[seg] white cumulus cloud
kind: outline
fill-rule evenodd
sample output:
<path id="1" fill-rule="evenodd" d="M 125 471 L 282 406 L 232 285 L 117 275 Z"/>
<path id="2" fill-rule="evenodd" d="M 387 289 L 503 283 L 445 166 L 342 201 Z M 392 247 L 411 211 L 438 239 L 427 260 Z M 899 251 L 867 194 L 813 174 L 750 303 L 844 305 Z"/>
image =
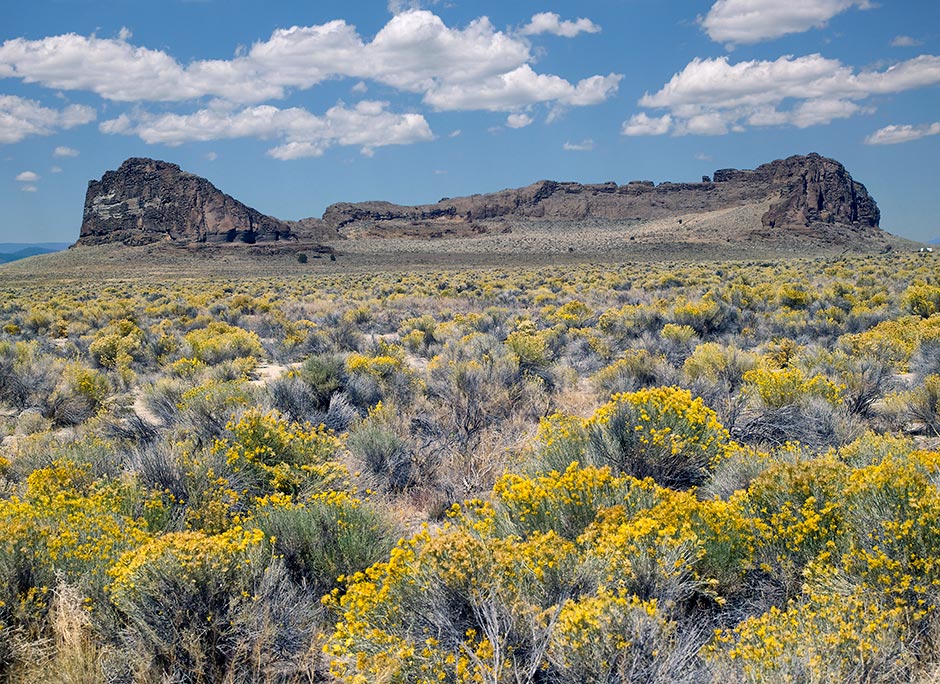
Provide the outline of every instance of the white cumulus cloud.
<path id="1" fill-rule="evenodd" d="M 90 107 L 78 105 L 70 105 L 61 110 L 44 107 L 37 101 L 10 95 L 0 95 L 0 144 L 16 143 L 29 136 L 38 135 L 50 135 L 58 130 L 71 128 L 96 120 L 96 111 Z"/>
<path id="2" fill-rule="evenodd" d="M 929 136 L 940 135 L 940 121 L 929 124 L 917 126 L 911 125 L 889 125 L 874 132 L 865 139 L 865 143 L 871 145 L 882 145 L 897 144 L 917 140 Z"/>
<path id="3" fill-rule="evenodd" d="M 506 125 L 511 128 L 521 128 L 529 126 L 534 120 L 532 117 L 524 113 L 515 113 L 509 115 L 507 118 Z"/>
<path id="4" fill-rule="evenodd" d="M 197 60 L 185 65 L 164 51 L 131 44 L 127 31 L 112 39 L 67 34 L 32 40 L 16 38 L 0 44 L 0 75 L 57 89 L 91 91 L 106 99 L 125 102 L 184 101 L 213 97 L 245 105 L 283 98 L 293 89 L 308 89 L 328 79 L 343 78 L 377 82 L 404 92 L 424 94 L 425 102 L 436 109 L 501 109 L 508 112 L 522 105 L 557 100 L 573 105 L 598 104 L 616 90 L 619 75 L 589 77 L 575 85 L 555 75 L 537 74 L 531 68 L 534 58 L 527 40 L 496 29 L 485 15 L 460 28 L 449 27 L 431 11 L 403 8 L 369 41 L 343 20 L 275 30 L 267 40 L 259 41 L 229 60 Z M 555 28 L 565 33 L 596 30 L 591 21 L 562 22 L 556 16 Z M 478 92 L 488 95 L 484 106 L 472 106 Z"/>
<path id="5" fill-rule="evenodd" d="M 23 171 L 16 176 L 15 180 L 19 182 L 35 182 L 40 180 L 40 176 L 36 173 L 32 171 Z"/>
<path id="6" fill-rule="evenodd" d="M 573 21 L 561 19 L 559 14 L 551 12 L 543 12 L 534 15 L 529 23 L 519 31 L 524 35 L 537 35 L 547 33 L 569 38 L 574 37 L 581 33 L 598 33 L 602 28 L 587 18 L 579 18 Z"/>
<path id="7" fill-rule="evenodd" d="M 80 152 L 76 149 L 70 147 L 64 146 L 58 146 L 54 149 L 53 156 L 56 157 L 76 157 L 80 155 Z"/>
<path id="8" fill-rule="evenodd" d="M 616 74 L 591 77 L 583 80 L 574 85 L 561 77 L 537 73 L 527 63 L 513 71 L 478 81 L 445 84 L 428 92 L 424 98 L 426 103 L 440 111 L 472 110 L 504 111 L 539 102 L 555 102 L 567 105 L 582 106 L 601 103 L 617 90 L 621 76 Z"/>
<path id="9" fill-rule="evenodd" d="M 754 60 L 731 64 L 727 57 L 694 60 L 655 93 L 647 93 L 639 101 L 640 106 L 651 109 L 666 109 L 669 113 L 657 119 L 642 113 L 634 116 L 623 125 L 626 135 L 655 135 L 671 131 L 675 134 L 718 134 L 742 130 L 749 126 L 788 126 L 805 127 L 823 124 L 875 110 L 868 101 L 874 96 L 901 92 L 940 84 L 940 56 L 924 55 L 878 70 L 857 71 L 839 61 L 814 54 L 802 57 L 784 56 L 774 61 Z"/>
<path id="10" fill-rule="evenodd" d="M 645 113 L 642 112 L 631 117 L 628 121 L 624 122 L 622 129 L 622 134 L 629 136 L 663 135 L 669 132 L 672 126 L 672 118 L 669 114 L 659 117 L 650 117 Z"/>
<path id="11" fill-rule="evenodd" d="M 804 128 L 816 125 L 830 123 L 832 120 L 850 118 L 864 109 L 850 100 L 838 99 L 817 98 L 800 103 L 792 112 L 788 118 L 788 122 L 799 128 Z"/>
<path id="12" fill-rule="evenodd" d="M 873 5 L 867 0 L 717 0 L 704 18 L 700 20 L 705 31 L 712 40 L 729 44 L 751 44 L 824 26 L 831 18 L 853 7 L 868 9 Z"/>
<path id="13" fill-rule="evenodd" d="M 527 36 L 546 33 L 568 36 L 601 30 L 589 19 L 564 20 L 551 12 L 536 14 L 521 32 L 498 30 L 485 15 L 462 26 L 448 26 L 437 14 L 423 8 L 438 0 L 394 0 L 389 6 L 394 15 L 370 38 L 342 19 L 314 25 L 280 28 L 250 46 L 237 48 L 231 58 L 182 61 L 166 50 L 137 45 L 130 30 L 123 29 L 114 37 L 85 36 L 71 33 L 34 39 L 18 37 L 0 43 L 0 78 L 13 78 L 61 91 L 89 91 L 106 100 L 135 104 L 133 109 L 117 112 L 98 126 L 103 133 L 136 135 L 146 142 L 176 145 L 186 142 L 248 137 L 279 140 L 269 153 L 281 159 L 320 155 L 332 145 L 358 145 L 365 155 L 384 145 L 409 144 L 434 138 L 426 119 L 419 113 L 396 114 L 386 104 L 366 101 L 353 106 L 338 105 L 319 117 L 298 107 L 280 108 L 267 104 L 328 80 L 350 79 L 350 91 L 361 96 L 375 83 L 420 98 L 422 106 L 436 111 L 505 111 L 509 127 L 522 127 L 533 123 L 532 107 L 542 104 L 551 112 L 605 102 L 618 90 L 621 74 L 591 75 L 576 81 L 535 70 L 536 55 Z M 46 134 L 96 119 L 94 109 L 73 105 L 61 110 L 47 109 L 35 102 L 9 96 L 0 98 L 0 143 L 17 141 L 28 135 Z M 146 111 L 146 103 L 160 103 L 185 103 L 157 113 Z M 71 156 L 63 146 L 54 156 Z"/>
<path id="14" fill-rule="evenodd" d="M 9 40 L 0 45 L 0 76 L 6 68 L 6 76 L 20 78 L 28 83 L 38 83 L 54 89 L 91 91 L 106 99 L 117 101 L 170 101 L 192 99 L 208 93 L 237 100 L 243 97 L 273 97 L 283 95 L 281 89 L 254 76 L 245 60 L 194 62 L 187 70 L 165 52 L 132 45 L 123 37 L 112 39 L 80 36 L 76 34 L 65 34 L 34 40 L 19 38 Z"/>
<path id="15" fill-rule="evenodd" d="M 399 114 L 387 110 L 388 102 L 363 101 L 350 108 L 343 104 L 332 107 L 321 117 L 301 108 L 282 109 L 268 105 L 260 105 L 237 110 L 210 108 L 187 114 L 140 115 L 136 119 L 124 114 L 116 119 L 102 122 L 100 128 L 103 133 L 137 135 L 146 143 L 176 146 L 188 142 L 252 137 L 264 139 L 281 139 L 283 143 L 270 149 L 268 154 L 280 160 L 322 155 L 332 145 L 358 146 L 367 152 L 382 146 L 408 144 L 430 140 L 434 137 L 423 115 L 411 113 Z"/>

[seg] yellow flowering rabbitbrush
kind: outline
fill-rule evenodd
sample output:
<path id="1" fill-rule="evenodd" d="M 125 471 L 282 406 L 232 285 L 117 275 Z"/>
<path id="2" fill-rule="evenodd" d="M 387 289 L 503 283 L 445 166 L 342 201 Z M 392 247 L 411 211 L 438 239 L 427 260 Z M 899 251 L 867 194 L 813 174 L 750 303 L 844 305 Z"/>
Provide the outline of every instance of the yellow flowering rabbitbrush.
<path id="1" fill-rule="evenodd" d="M 346 474 L 344 469 L 336 460 L 341 443 L 333 433 L 321 426 L 289 421 L 275 411 L 265 413 L 253 408 L 226 426 L 229 435 L 213 444 L 213 451 L 224 455 L 229 466 L 257 483 L 259 494 L 272 492 L 295 493 L 304 490 L 310 493 L 327 490 L 341 484 Z"/>
<path id="2" fill-rule="evenodd" d="M 660 485 L 670 487 L 687 487 L 701 483 L 707 475 L 727 453 L 732 444 L 730 436 L 718 420 L 715 412 L 706 406 L 700 398 L 693 398 L 690 391 L 674 387 L 657 387 L 614 396 L 611 401 L 599 408 L 586 424 L 590 462 L 609 465 L 615 470 L 642 479 L 650 476 Z"/>

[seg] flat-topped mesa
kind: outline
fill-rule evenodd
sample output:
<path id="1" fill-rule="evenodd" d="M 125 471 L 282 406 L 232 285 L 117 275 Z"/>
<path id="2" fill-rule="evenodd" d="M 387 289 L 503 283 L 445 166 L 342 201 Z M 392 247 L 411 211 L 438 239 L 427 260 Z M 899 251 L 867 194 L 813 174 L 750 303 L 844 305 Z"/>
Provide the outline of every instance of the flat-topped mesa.
<path id="1" fill-rule="evenodd" d="M 593 219 L 641 221 L 764 203 L 770 207 L 752 228 L 765 234 L 768 230 L 804 233 L 813 226 L 823 231 L 828 224 L 855 232 L 878 228 L 880 217 L 879 209 L 862 184 L 855 182 L 840 162 L 813 153 L 770 162 L 752 170 L 723 169 L 699 183 L 663 183 L 655 185 L 649 181 L 634 181 L 624 185 L 614 183 L 584 184 L 569 182 L 541 181 L 522 188 L 460 198 L 446 198 L 432 205 L 402 206 L 384 202 L 342 203 L 329 206 L 323 217 L 323 226 L 346 235 L 395 233 L 395 228 L 407 225 L 433 231 L 449 227 L 453 233 L 463 224 L 501 218 L 558 221 Z"/>
<path id="2" fill-rule="evenodd" d="M 118 170 L 106 172 L 100 181 L 90 181 L 86 195 L 82 225 L 78 244 L 122 243 L 129 245 L 140 245 L 166 240 L 182 243 L 214 243 L 237 242 L 250 244 L 294 239 L 291 228 L 288 224 L 252 209 L 219 190 L 206 179 L 181 171 L 179 166 L 167 162 L 143 158 L 132 158 L 125 161 Z"/>

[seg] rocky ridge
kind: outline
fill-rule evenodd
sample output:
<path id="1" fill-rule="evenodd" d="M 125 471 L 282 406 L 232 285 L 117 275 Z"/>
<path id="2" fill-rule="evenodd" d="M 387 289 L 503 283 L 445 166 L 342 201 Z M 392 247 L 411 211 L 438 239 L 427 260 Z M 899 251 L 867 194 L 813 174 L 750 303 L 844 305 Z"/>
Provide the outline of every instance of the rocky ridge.
<path id="1" fill-rule="evenodd" d="M 722 169 L 696 183 L 634 181 L 621 185 L 613 182 L 589 184 L 543 180 L 522 188 L 456 198 L 445 198 L 434 204 L 403 206 L 385 202 L 336 203 L 328 207 L 321 218 L 285 221 L 263 215 L 216 189 L 209 181 L 182 171 L 175 164 L 147 159 L 129 159 L 116 171 L 108 171 L 101 180 L 89 183 L 79 244 L 121 243 L 146 244 L 166 239 L 176 243 L 253 243 L 353 239 L 465 237 L 507 233 L 531 225 L 550 223 L 602 222 L 631 225 L 681 218 L 747 207 L 758 210 L 745 225 L 714 223 L 704 229 L 706 238 L 714 232 L 715 242 L 815 238 L 837 245 L 887 235 L 878 229 L 881 213 L 863 185 L 854 180 L 841 163 L 814 153 L 771 162 L 750 170 Z"/>
<path id="2" fill-rule="evenodd" d="M 501 219 L 505 221 L 575 221 L 593 219 L 640 222 L 769 202 L 770 206 L 750 232 L 768 238 L 776 232 L 812 233 L 826 230 L 827 225 L 848 228 L 862 235 L 879 232 L 880 211 L 864 186 L 854 180 L 841 163 L 814 153 L 771 162 L 752 170 L 722 169 L 698 183 L 653 183 L 649 181 L 633 181 L 621 186 L 615 183 L 587 184 L 543 180 L 522 188 L 460 198 L 446 198 L 432 205 L 401 206 L 383 202 L 341 203 L 328 207 L 321 221 L 327 229 L 348 236 L 380 236 L 384 232 L 422 232 L 430 236 L 488 231 L 486 223 Z"/>

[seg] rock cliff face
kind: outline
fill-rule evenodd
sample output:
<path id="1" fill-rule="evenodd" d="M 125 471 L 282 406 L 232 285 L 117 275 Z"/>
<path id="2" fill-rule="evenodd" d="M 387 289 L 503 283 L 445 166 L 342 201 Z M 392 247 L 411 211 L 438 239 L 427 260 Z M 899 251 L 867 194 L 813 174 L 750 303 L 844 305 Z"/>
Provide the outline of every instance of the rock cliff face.
<path id="1" fill-rule="evenodd" d="M 79 244 L 118 242 L 131 245 L 167 240 L 180 243 L 269 242 L 288 240 L 312 241 L 369 236 L 390 237 L 459 237 L 491 232 L 506 232 L 527 222 L 600 220 L 639 222 L 745 207 L 758 209 L 745 228 L 718 223 L 715 228 L 715 242 L 759 240 L 806 235 L 837 243 L 884 235 L 878 228 L 881 213 L 863 185 L 853 180 L 841 163 L 814 153 L 771 162 L 752 170 L 722 169 L 696 183 L 633 181 L 623 185 L 543 181 L 521 188 L 459 198 L 446 198 L 432 205 L 402 206 L 384 202 L 340 203 L 329 206 L 322 217 L 286 222 L 258 213 L 215 188 L 210 182 L 166 162 L 136 158 L 127 160 L 119 169 L 89 183 Z"/>
<path id="2" fill-rule="evenodd" d="M 131 158 L 124 162 L 118 170 L 105 173 L 101 180 L 90 182 L 87 190 L 82 225 L 78 244 L 120 243 L 138 245 L 167 240 L 181 243 L 270 242 L 294 238 L 290 226 L 280 220 L 264 215 L 223 193 L 205 179 L 182 171 L 177 165 L 151 159 Z"/>
<path id="3" fill-rule="evenodd" d="M 763 176 L 762 181 L 773 188 L 780 188 L 780 198 L 761 219 L 766 227 L 810 227 L 814 224 L 838 224 L 868 228 L 878 228 L 880 220 L 880 213 L 874 200 L 863 185 L 853 180 L 842 164 L 834 160 L 812 154 L 805 156 L 796 156 L 759 167 L 752 174 Z"/>
<path id="4" fill-rule="evenodd" d="M 329 206 L 322 219 L 323 225 L 344 235 L 399 233 L 405 225 L 414 231 L 422 228 L 430 234 L 460 232 L 468 224 L 499 218 L 567 221 L 589 219 L 641 221 L 723 209 L 770 201 L 770 208 L 762 217 L 760 226 L 754 226 L 755 232 L 768 235 L 774 231 L 805 232 L 831 225 L 863 232 L 877 229 L 881 213 L 863 185 L 855 181 L 839 162 L 813 154 L 774 161 L 752 170 L 723 169 L 699 183 L 663 183 L 656 185 L 649 181 L 634 181 L 621 186 L 611 182 L 599 184 L 541 181 L 523 188 L 453 199 L 446 198 L 435 204 L 405 207 L 384 202 L 342 203 Z"/>

